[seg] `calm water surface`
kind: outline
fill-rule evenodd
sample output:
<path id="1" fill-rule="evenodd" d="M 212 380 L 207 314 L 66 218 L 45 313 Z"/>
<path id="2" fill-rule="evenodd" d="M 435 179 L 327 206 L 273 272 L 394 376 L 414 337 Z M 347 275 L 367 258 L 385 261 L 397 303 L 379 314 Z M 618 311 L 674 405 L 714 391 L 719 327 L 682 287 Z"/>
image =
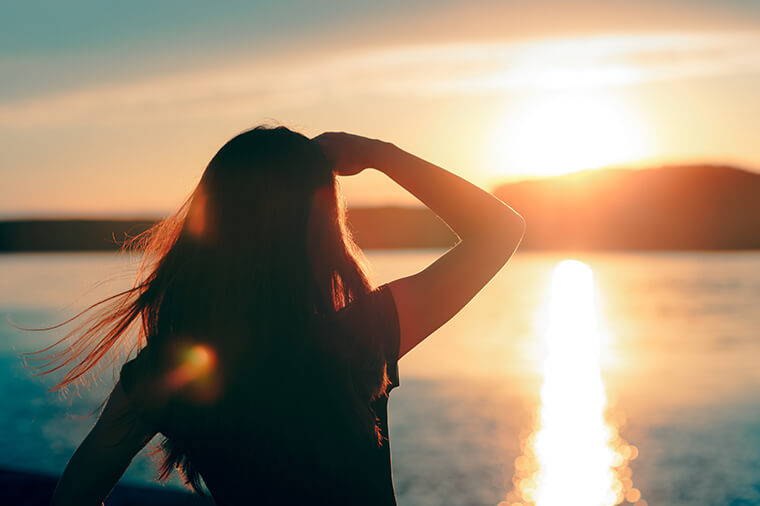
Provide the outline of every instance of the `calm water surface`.
<path id="1" fill-rule="evenodd" d="M 397 495 L 401 506 L 510 504 L 533 500 L 540 506 L 612 504 L 625 497 L 630 505 L 760 505 L 760 309 L 760 252 L 735 253 L 519 254 L 459 315 L 400 361 L 401 385 L 391 398 L 391 439 Z M 108 372 L 94 389 L 75 392 L 64 398 L 45 392 L 52 380 L 32 377 L 22 366 L 16 354 L 50 342 L 61 333 L 25 334 L 0 323 L 0 391 L 4 402 L 0 417 L 0 466 L 58 473 L 93 422 L 88 416 L 114 381 Z M 113 254 L 0 255 L 0 312 L 18 324 L 31 326 L 55 323 L 102 296 L 128 284 L 132 258 Z M 377 284 L 421 269 L 441 252 L 433 251 L 369 252 Z M 147 456 L 139 456 L 123 478 L 132 482 L 148 482 L 153 473 Z M 582 261 L 569 271 L 556 268 L 566 258 Z"/>

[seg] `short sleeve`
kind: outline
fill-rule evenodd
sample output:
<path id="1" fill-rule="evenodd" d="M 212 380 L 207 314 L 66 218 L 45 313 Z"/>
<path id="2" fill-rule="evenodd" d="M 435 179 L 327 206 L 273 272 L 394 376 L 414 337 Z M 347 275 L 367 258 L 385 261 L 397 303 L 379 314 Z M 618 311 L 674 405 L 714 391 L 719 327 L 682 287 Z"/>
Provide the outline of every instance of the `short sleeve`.
<path id="1" fill-rule="evenodd" d="M 390 382 L 389 389 L 399 386 L 398 362 L 400 350 L 400 328 L 397 309 L 393 295 L 389 285 L 387 283 L 382 285 L 376 290 L 377 294 L 377 301 L 379 309 L 379 318 L 382 323 L 382 335 L 385 336 L 384 343 L 384 349 L 387 366 L 387 372 Z"/>
<path id="2" fill-rule="evenodd" d="M 355 346 L 378 350 L 382 355 L 385 361 L 388 378 L 390 382 L 388 390 L 399 385 L 398 363 L 400 343 L 400 331 L 397 310 L 391 289 L 387 283 L 378 287 L 354 301 L 337 313 L 335 322 L 342 331 L 351 335 Z"/>
<path id="3" fill-rule="evenodd" d="M 127 396 L 131 398 L 134 394 L 137 380 L 140 376 L 140 371 L 143 367 L 145 361 L 143 356 L 139 355 L 125 363 L 121 368 L 119 378 L 122 388 Z"/>
<path id="4" fill-rule="evenodd" d="M 154 425 L 158 423 L 160 418 L 158 414 L 161 403 L 160 395 L 161 391 L 158 381 L 158 358 L 155 350 L 149 345 L 142 349 L 135 358 L 125 363 L 120 370 L 119 379 L 122 389 L 129 400 L 136 413 L 143 421 Z"/>

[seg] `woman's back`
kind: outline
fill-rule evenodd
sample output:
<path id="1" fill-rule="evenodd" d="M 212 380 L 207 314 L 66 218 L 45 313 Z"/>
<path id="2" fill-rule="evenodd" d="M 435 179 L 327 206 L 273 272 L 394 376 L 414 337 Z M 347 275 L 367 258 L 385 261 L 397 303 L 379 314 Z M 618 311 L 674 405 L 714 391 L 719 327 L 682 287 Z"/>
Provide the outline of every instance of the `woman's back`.
<path id="1" fill-rule="evenodd" d="M 164 436 L 165 450 L 186 456 L 183 463 L 201 476 L 217 504 L 281 504 L 285 503 L 395 505 L 391 470 L 388 424 L 387 393 L 398 384 L 399 327 L 395 304 L 388 285 L 383 285 L 316 325 L 312 343 L 320 349 L 309 349 L 301 356 L 268 357 L 266 366 L 235 377 L 216 378 L 216 369 L 227 369 L 210 345 L 189 344 L 182 361 L 173 361 L 152 342 L 122 368 L 120 380 L 124 391 L 142 420 Z M 342 374 L 357 374 L 351 369 L 359 366 L 351 350 L 374 350 L 386 358 L 388 383 L 385 393 L 367 402 L 376 416 L 381 437 L 379 441 L 368 439 L 361 427 L 353 426 L 351 392 L 346 392 Z M 166 387 L 183 375 L 183 386 L 170 392 Z"/>

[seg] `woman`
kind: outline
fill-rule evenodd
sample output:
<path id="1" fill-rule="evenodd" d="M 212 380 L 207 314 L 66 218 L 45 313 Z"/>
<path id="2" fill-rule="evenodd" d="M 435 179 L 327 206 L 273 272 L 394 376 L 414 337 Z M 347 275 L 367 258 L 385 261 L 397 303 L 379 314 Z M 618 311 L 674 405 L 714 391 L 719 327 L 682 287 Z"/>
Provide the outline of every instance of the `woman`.
<path id="1" fill-rule="evenodd" d="M 391 474 L 387 410 L 388 392 L 399 384 L 397 361 L 452 317 L 499 271 L 516 249 L 524 232 L 523 218 L 497 198 L 458 177 L 388 143 L 344 133 L 325 133 L 311 140 L 285 128 L 258 127 L 234 137 L 211 159 L 196 190 L 178 213 L 137 239 L 144 250 L 143 268 L 134 287 L 93 306 L 94 316 L 44 353 L 47 371 L 69 367 L 59 389 L 92 374 L 131 338 L 138 355 L 126 364 L 94 427 L 76 451 L 57 484 L 53 505 L 101 505 L 136 453 L 158 433 L 163 435 L 161 477 L 166 478 L 175 468 L 198 493 L 207 488 L 216 504 L 393 505 L 395 501 Z M 457 245 L 419 273 L 372 288 L 362 265 L 362 255 L 348 233 L 335 175 L 356 175 L 366 168 L 378 169 L 417 197 L 447 223 L 460 238 Z"/>

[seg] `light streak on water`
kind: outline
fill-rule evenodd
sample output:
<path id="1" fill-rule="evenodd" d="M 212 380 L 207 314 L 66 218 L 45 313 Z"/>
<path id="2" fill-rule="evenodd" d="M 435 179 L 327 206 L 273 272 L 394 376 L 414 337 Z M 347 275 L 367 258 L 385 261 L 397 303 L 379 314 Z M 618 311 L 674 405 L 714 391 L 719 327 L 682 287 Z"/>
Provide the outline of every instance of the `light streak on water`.
<path id="1" fill-rule="evenodd" d="M 601 371 L 602 336 L 596 301 L 597 296 L 592 269 L 587 264 L 573 260 L 563 260 L 553 269 L 548 305 L 548 321 L 544 333 L 543 382 L 536 428 L 523 445 L 523 455 L 515 460 L 514 488 L 499 506 L 614 506 L 625 501 L 640 506 L 647 504 L 633 485 L 628 462 L 637 456 L 637 449 L 622 440 L 615 425 L 608 420 L 607 398 Z"/>

